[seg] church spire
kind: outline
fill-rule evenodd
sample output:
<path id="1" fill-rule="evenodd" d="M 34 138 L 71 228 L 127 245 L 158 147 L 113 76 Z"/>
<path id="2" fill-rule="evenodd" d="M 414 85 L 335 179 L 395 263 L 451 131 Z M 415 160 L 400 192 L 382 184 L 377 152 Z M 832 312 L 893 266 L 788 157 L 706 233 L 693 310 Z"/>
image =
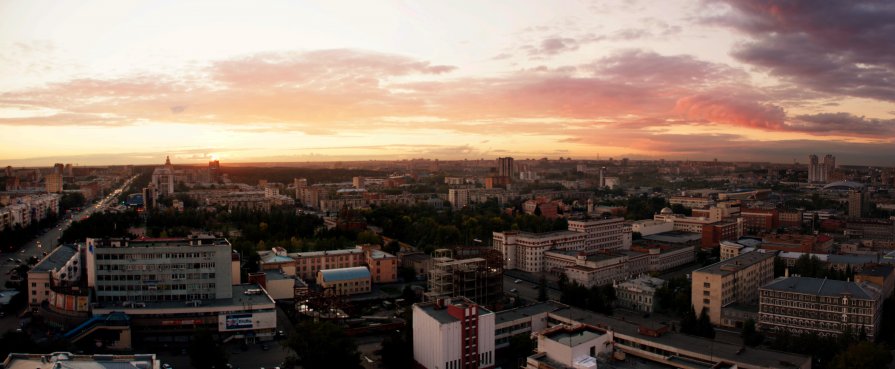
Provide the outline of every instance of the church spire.
<path id="1" fill-rule="evenodd" d="M 169 156 L 166 156 L 166 159 L 165 166 L 171 166 L 171 164 Z"/>

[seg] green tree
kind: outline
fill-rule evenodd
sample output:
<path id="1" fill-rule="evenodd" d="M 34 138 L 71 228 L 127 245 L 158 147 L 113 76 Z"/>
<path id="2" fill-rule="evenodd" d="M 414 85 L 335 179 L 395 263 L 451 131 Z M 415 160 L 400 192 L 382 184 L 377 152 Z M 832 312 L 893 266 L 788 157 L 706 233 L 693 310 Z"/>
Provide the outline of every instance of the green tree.
<path id="1" fill-rule="evenodd" d="M 537 300 L 541 302 L 546 301 L 548 300 L 547 285 L 547 280 L 545 275 L 542 275 L 539 280 L 538 287 L 538 295 Z"/>
<path id="2" fill-rule="evenodd" d="M 288 358 L 289 363 L 300 366 L 306 369 L 328 369 L 335 368 L 356 369 L 360 368 L 360 360 L 356 344 L 350 337 L 346 335 L 343 329 L 334 323 L 325 321 L 321 322 L 303 321 L 297 325 L 296 330 L 304 334 L 292 335 L 286 345 L 294 351 L 295 355 Z"/>
<path id="3" fill-rule="evenodd" d="M 528 356 L 532 355 L 536 347 L 536 342 L 531 338 L 529 334 L 525 333 L 516 335 L 510 337 L 509 341 L 509 345 L 506 351 L 506 357 L 509 361 L 510 367 L 521 367 Z"/>
<path id="4" fill-rule="evenodd" d="M 715 333 L 714 328 L 711 323 L 706 309 L 704 308 L 700 313 L 697 324 L 697 335 L 708 338 L 715 338 Z"/>
<path id="5" fill-rule="evenodd" d="M 227 353 L 223 349 L 215 340 L 209 331 L 203 329 L 198 331 L 192 338 L 189 345 L 188 350 L 191 366 L 198 369 L 225 368 L 228 361 Z"/>
<path id="6" fill-rule="evenodd" d="M 891 353 L 883 346 L 869 342 L 863 341 L 850 346 L 844 351 L 835 356 L 830 364 L 829 368 L 834 369 L 868 369 L 885 368 L 892 359 Z"/>
<path id="7" fill-rule="evenodd" d="M 764 337 L 756 330 L 756 323 L 752 318 L 745 320 L 744 324 L 743 329 L 741 333 L 741 337 L 745 345 L 752 347 L 756 346 L 762 342 Z"/>

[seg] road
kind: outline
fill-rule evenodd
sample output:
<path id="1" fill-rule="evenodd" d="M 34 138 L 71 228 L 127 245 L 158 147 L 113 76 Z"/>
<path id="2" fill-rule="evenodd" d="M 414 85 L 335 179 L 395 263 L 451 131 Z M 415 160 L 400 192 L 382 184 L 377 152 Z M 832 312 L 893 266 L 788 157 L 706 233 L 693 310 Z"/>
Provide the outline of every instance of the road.
<path id="1" fill-rule="evenodd" d="M 516 283 L 515 281 L 520 279 L 505 275 L 503 279 L 504 289 L 505 293 L 511 296 L 518 296 L 525 300 L 532 302 L 537 301 L 538 293 L 538 283 L 525 280 L 519 280 L 522 282 Z M 547 289 L 549 299 L 559 301 L 561 293 L 555 289 Z"/>
<path id="2" fill-rule="evenodd" d="M 45 232 L 29 242 L 17 251 L 9 253 L 4 253 L 0 254 L 0 289 L 5 288 L 5 285 L 9 278 L 9 272 L 21 263 L 27 263 L 28 258 L 33 256 L 42 259 L 44 251 L 48 253 L 57 246 L 57 241 L 65 230 L 71 225 L 72 220 L 61 220 L 57 224 L 51 227 Z M 136 177 L 132 177 L 125 182 L 122 186 L 113 191 L 96 203 L 88 205 L 79 212 L 71 214 L 73 220 L 80 220 L 90 216 L 96 212 L 101 212 L 117 201 L 117 197 L 123 190 L 127 188 Z"/>

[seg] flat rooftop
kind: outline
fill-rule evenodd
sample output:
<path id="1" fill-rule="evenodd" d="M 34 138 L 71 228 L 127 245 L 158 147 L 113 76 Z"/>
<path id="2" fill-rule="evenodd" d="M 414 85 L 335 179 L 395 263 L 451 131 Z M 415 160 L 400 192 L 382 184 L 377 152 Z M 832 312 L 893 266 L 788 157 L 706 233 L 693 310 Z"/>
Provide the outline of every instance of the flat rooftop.
<path id="1" fill-rule="evenodd" d="M 57 270 L 65 265 L 73 256 L 77 254 L 77 245 L 71 244 L 62 244 L 51 252 L 30 270 L 29 272 L 47 272 L 53 270 Z"/>
<path id="2" fill-rule="evenodd" d="M 583 344 L 600 337 L 604 334 L 593 329 L 583 328 L 582 328 L 572 330 L 564 329 L 547 334 L 546 337 L 551 340 L 570 347 L 574 347 Z"/>
<path id="3" fill-rule="evenodd" d="M 629 317 L 624 321 L 608 316 L 572 307 L 564 309 L 550 313 L 552 317 L 563 319 L 570 319 L 576 322 L 583 323 L 603 328 L 610 328 L 618 334 L 632 337 L 658 345 L 675 348 L 682 351 L 704 354 L 710 346 L 713 356 L 720 361 L 745 363 L 755 367 L 778 368 L 788 366 L 781 363 L 790 363 L 798 367 L 811 360 L 809 356 L 756 348 L 746 348 L 741 351 L 741 346 L 690 335 L 673 332 L 669 332 L 657 337 L 639 335 L 638 327 L 652 321 L 646 318 L 633 318 Z"/>
<path id="4" fill-rule="evenodd" d="M 765 260 L 775 258 L 775 252 L 763 252 L 755 251 L 753 252 L 744 253 L 732 258 L 724 260 L 696 270 L 692 273 L 696 273 L 698 272 L 711 274 L 724 275 L 730 274 Z"/>
<path id="5" fill-rule="evenodd" d="M 472 302 L 462 298 L 457 298 L 453 299 L 445 299 L 445 307 L 437 310 L 434 302 L 414 305 L 430 316 L 437 320 L 440 324 L 446 324 L 460 321 L 458 319 L 448 313 L 447 305 L 452 305 L 465 308 L 465 307 Z M 494 314 L 491 311 L 479 305 L 478 304 L 477 312 L 479 316 L 490 314 Z"/>
<path id="6" fill-rule="evenodd" d="M 641 237 L 644 239 L 654 241 L 670 243 L 685 243 L 699 241 L 702 237 L 701 233 L 677 231 L 670 232 L 666 232 L 648 235 Z"/>
<path id="7" fill-rule="evenodd" d="M 548 313 L 552 311 L 565 308 L 567 306 L 554 301 L 547 301 L 529 305 L 527 306 L 495 312 L 495 326 L 504 323 L 511 322 L 536 315 Z"/>

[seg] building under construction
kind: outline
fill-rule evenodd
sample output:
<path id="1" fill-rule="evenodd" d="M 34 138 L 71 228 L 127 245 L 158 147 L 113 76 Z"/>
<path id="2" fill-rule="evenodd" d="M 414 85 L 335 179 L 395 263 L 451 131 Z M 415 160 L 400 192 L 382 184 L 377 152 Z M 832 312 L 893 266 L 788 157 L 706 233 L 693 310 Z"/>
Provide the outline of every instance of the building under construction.
<path id="1" fill-rule="evenodd" d="M 496 250 L 484 248 L 466 248 L 457 250 L 458 259 L 454 257 L 454 250 L 440 249 L 433 252 L 432 264 L 428 276 L 428 290 L 425 294 L 426 301 L 435 301 L 439 299 L 463 296 L 481 305 L 491 308 L 500 301 L 503 295 L 503 274 L 502 257 Z"/>

